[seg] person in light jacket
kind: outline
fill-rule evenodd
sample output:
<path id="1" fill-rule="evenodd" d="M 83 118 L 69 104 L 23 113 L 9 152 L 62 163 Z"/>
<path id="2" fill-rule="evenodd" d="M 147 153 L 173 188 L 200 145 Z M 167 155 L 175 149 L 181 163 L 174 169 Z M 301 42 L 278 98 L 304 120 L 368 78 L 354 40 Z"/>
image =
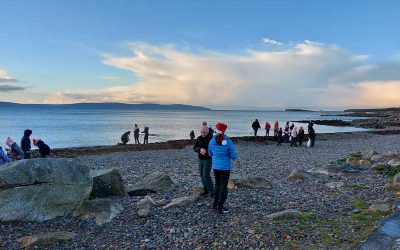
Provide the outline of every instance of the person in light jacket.
<path id="1" fill-rule="evenodd" d="M 227 125 L 223 123 L 216 123 L 216 134 L 211 140 L 209 144 L 208 153 L 212 160 L 212 168 L 214 173 L 215 179 L 215 192 L 213 205 L 213 209 L 217 209 L 218 213 L 222 214 L 230 211 L 223 206 L 227 198 L 228 193 L 228 189 L 227 187 L 229 179 L 232 166 L 231 160 L 236 160 L 238 155 L 233 143 L 225 134 L 226 128 L 227 130 Z"/>
<path id="2" fill-rule="evenodd" d="M 291 131 L 291 135 L 290 146 L 293 147 L 291 146 L 297 147 L 297 128 L 295 127 L 293 127 Z"/>

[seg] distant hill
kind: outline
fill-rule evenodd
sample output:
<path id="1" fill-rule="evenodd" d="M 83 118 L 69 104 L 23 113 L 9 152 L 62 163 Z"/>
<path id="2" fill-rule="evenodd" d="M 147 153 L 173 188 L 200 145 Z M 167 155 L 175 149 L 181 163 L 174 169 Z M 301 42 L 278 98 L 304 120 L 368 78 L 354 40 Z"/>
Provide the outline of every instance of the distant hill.
<path id="1" fill-rule="evenodd" d="M 115 103 L 86 103 L 64 104 L 23 104 L 8 102 L 0 102 L 0 107 L 11 107 L 42 108 L 62 108 L 85 109 L 102 109 L 100 110 L 109 109 L 115 109 L 122 110 L 120 109 L 131 110 L 160 110 L 193 111 L 206 111 L 211 109 L 205 107 L 180 104 L 170 104 L 166 105 L 160 104 L 137 104 Z"/>
<path id="2" fill-rule="evenodd" d="M 349 109 L 343 111 L 345 112 L 400 112 L 400 108 L 392 107 L 391 108 L 387 108 L 371 109 Z"/>
<path id="3" fill-rule="evenodd" d="M 298 109 L 285 109 L 285 112 L 317 112 L 315 111 L 310 110 Z"/>

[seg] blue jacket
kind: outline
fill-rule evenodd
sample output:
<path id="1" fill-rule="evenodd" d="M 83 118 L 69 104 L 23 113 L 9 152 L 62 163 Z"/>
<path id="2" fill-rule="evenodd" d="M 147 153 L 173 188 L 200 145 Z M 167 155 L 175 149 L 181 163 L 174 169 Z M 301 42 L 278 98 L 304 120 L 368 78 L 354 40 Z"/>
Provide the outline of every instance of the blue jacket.
<path id="1" fill-rule="evenodd" d="M 226 140 L 228 144 L 224 145 L 220 145 L 216 143 L 215 136 L 212 138 L 209 144 L 208 151 L 209 156 L 212 158 L 212 167 L 213 169 L 222 170 L 231 170 L 232 166 L 231 164 L 231 160 L 235 160 L 237 157 L 237 153 L 235 149 L 232 141 L 225 135 L 224 136 L 224 140 Z"/>
<path id="2" fill-rule="evenodd" d="M 3 150 L 1 146 L 0 148 L 0 165 L 1 165 L 11 162 L 11 161 L 7 156 Z"/>

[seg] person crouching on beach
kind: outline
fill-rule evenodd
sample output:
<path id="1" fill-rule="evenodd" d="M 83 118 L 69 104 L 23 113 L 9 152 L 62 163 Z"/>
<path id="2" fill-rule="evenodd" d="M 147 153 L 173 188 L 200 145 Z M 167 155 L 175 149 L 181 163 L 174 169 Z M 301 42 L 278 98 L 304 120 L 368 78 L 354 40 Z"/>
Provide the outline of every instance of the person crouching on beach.
<path id="1" fill-rule="evenodd" d="M 223 206 L 227 198 L 228 193 L 228 189 L 227 187 L 230 175 L 231 167 L 232 169 L 231 161 L 236 159 L 238 155 L 234 147 L 233 143 L 225 134 L 226 128 L 227 130 L 227 125 L 223 123 L 216 123 L 216 134 L 211 140 L 209 144 L 208 153 L 212 160 L 212 168 L 214 172 L 215 180 L 215 191 L 214 200 L 212 208 L 217 209 L 218 213 L 226 213 L 230 211 Z"/>
<path id="2" fill-rule="evenodd" d="M 7 137 L 6 141 L 6 145 L 10 146 L 9 147 L 9 149 L 7 149 L 7 154 L 8 156 L 11 160 L 12 161 L 24 159 L 24 153 L 18 144 L 15 142 L 9 137 Z"/>
<path id="3" fill-rule="evenodd" d="M 125 132 L 121 137 L 122 145 L 126 145 L 130 139 L 129 138 L 131 132 L 129 131 Z"/>
<path id="4" fill-rule="evenodd" d="M 7 163 L 11 162 L 11 161 L 8 157 L 7 155 L 3 150 L 1 146 L 0 147 L 0 166 Z"/>
<path id="5" fill-rule="evenodd" d="M 200 129 L 200 133 L 201 135 L 197 137 L 196 142 L 193 148 L 194 151 L 198 153 L 199 164 L 198 164 L 200 176 L 204 191 L 199 195 L 204 197 L 210 194 L 214 198 L 214 188 L 210 173 L 211 171 L 212 162 L 211 158 L 208 154 L 209 143 L 213 137 L 213 135 L 209 133 L 209 129 L 207 125 L 203 125 Z"/>
<path id="6" fill-rule="evenodd" d="M 43 140 L 39 139 L 33 139 L 33 144 L 39 148 L 40 157 L 45 158 L 45 157 L 50 155 L 50 147 L 46 144 L 45 144 Z"/>

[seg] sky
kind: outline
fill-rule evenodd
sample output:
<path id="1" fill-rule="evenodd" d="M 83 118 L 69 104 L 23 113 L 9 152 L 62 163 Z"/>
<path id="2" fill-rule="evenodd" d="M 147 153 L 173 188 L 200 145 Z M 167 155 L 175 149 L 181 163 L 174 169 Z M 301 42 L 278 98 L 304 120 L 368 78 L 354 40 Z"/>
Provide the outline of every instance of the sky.
<path id="1" fill-rule="evenodd" d="M 165 104 L 178 103 L 204 106 L 219 109 L 307 108 L 316 109 L 328 109 L 390 107 L 400 107 L 400 1 L 370 1 L 366 0 L 342 1 L 189 1 L 156 1 L 48 0 L 1 0 L 0 8 L 0 101 L 24 103 L 47 103 L 52 104 L 90 102 L 157 103 Z"/>

